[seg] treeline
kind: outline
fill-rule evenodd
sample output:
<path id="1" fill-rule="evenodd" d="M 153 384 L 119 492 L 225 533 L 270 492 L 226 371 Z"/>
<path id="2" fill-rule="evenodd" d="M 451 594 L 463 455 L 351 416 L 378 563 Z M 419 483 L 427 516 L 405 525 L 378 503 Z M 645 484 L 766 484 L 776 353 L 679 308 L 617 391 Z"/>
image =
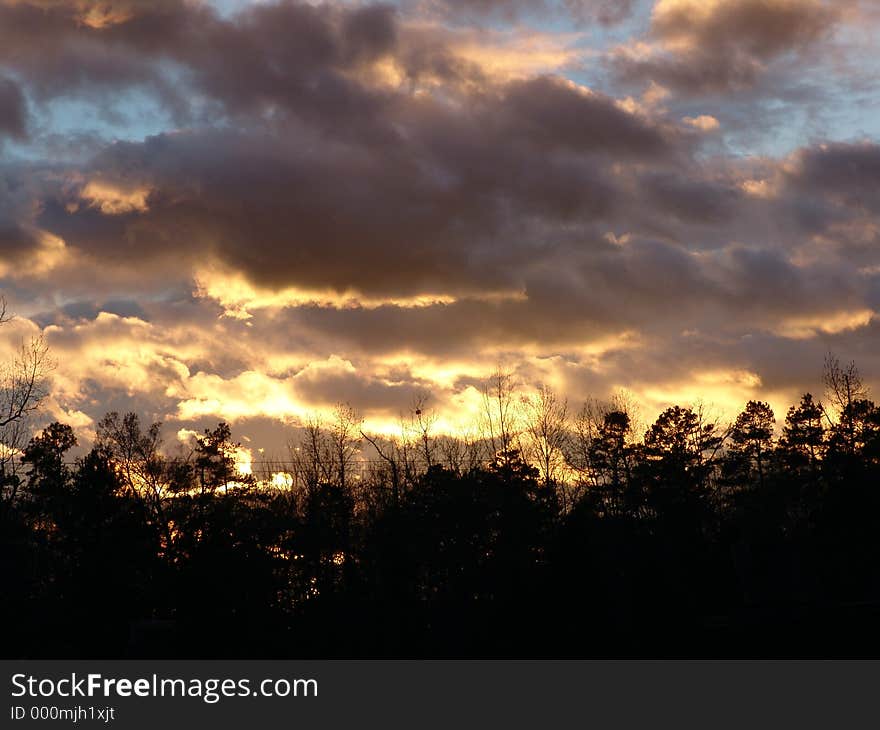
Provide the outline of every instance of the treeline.
<path id="1" fill-rule="evenodd" d="M 821 401 L 806 393 L 778 425 L 769 404 L 752 400 L 726 428 L 695 408 L 672 406 L 638 435 L 630 405 L 591 403 L 570 417 L 567 404 L 545 388 L 521 401 L 507 376 L 498 374 L 486 388 L 484 420 L 473 439 L 433 436 L 431 414 L 420 401 L 412 411 L 408 438 L 388 439 L 364 433 L 352 409 L 341 407 L 331 423 L 307 423 L 284 466 L 261 478 L 237 472 L 229 427 L 223 424 L 197 438 L 191 454 L 164 454 L 159 425 L 143 426 L 136 415 L 109 414 L 100 424 L 93 450 L 71 464 L 67 457 L 76 440 L 70 426 L 54 423 L 29 442 L 16 466 L 3 462 L 0 509 L 2 585 L 0 623 L 4 656 L 332 657 L 399 656 L 784 656 L 877 655 L 880 650 L 880 410 L 871 400 L 856 368 L 830 358 L 825 367 L 826 392 Z"/>

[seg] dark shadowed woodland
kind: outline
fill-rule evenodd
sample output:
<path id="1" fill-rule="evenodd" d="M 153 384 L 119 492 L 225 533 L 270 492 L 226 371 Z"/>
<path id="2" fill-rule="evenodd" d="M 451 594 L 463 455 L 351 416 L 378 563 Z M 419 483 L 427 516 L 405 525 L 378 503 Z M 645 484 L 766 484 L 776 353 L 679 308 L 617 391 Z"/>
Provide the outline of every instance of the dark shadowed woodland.
<path id="1" fill-rule="evenodd" d="M 723 426 L 698 408 L 669 407 L 649 427 L 636 431 L 633 404 L 588 402 L 576 413 L 547 387 L 521 398 L 510 376 L 498 372 L 485 387 L 485 415 L 474 440 L 431 435 L 431 413 L 420 400 L 409 415 L 409 438 L 382 438 L 362 432 L 354 410 L 340 406 L 332 420 L 304 424 L 286 462 L 265 465 L 266 478 L 236 473 L 230 429 L 225 423 L 197 438 L 191 453 L 165 454 L 159 425 L 142 424 L 136 415 L 108 414 L 99 425 L 96 445 L 78 460 L 68 456 L 76 441 L 72 427 L 54 422 L 2 464 L 2 653 L 8 657 L 310 657 L 876 656 L 880 601 L 880 407 L 871 401 L 856 367 L 828 357 L 823 399 L 805 394 L 778 423 L 768 404 L 751 400 L 731 425 Z"/>

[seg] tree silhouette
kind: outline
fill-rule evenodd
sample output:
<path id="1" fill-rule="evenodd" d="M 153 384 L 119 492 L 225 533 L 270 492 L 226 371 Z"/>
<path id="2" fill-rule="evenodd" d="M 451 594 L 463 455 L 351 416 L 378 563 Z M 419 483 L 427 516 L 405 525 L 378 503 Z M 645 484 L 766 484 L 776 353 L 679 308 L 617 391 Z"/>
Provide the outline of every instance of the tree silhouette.
<path id="1" fill-rule="evenodd" d="M 763 488 L 768 460 L 772 453 L 775 417 L 769 403 L 750 400 L 743 411 L 738 415 L 729 433 L 730 444 L 725 465 L 728 479 L 733 478 L 737 483 Z"/>
<path id="2" fill-rule="evenodd" d="M 525 415 L 525 428 L 528 439 L 528 451 L 537 465 L 544 484 L 548 487 L 562 476 L 561 471 L 564 465 L 564 453 L 569 432 L 567 399 L 560 399 L 547 385 L 540 385 L 535 394 L 523 399 Z"/>
<path id="3" fill-rule="evenodd" d="M 813 474 L 824 455 L 825 441 L 825 430 L 822 422 L 823 412 L 821 404 L 814 401 L 812 394 L 806 392 L 797 406 L 791 406 L 786 416 L 784 428 L 778 443 L 779 454 L 788 469 L 799 470 L 806 468 Z"/>
<path id="4" fill-rule="evenodd" d="M 21 479 L 17 472 L 19 463 L 16 457 L 24 447 L 33 431 L 29 418 L 37 413 L 48 393 L 47 377 L 53 366 L 44 338 L 40 335 L 21 343 L 17 353 L 9 362 L 0 363 L 0 519 L 17 497 Z M 8 310 L 5 298 L 0 295 L 0 327 L 14 319 Z"/>
<path id="5" fill-rule="evenodd" d="M 341 406 L 332 419 L 305 422 L 280 480 L 241 473 L 231 427 L 224 422 L 192 439 L 190 451 L 166 452 L 159 423 L 144 428 L 137 415 L 109 413 L 99 424 L 94 448 L 73 461 L 77 439 L 71 427 L 55 422 L 29 440 L 3 504 L 0 561 L 7 599 L 0 603 L 5 648 L 11 656 L 251 656 L 271 657 L 386 656 L 707 656 L 874 655 L 880 649 L 873 628 L 880 605 L 880 410 L 870 399 L 854 367 L 825 369 L 832 394 L 828 411 L 808 393 L 789 409 L 778 438 L 769 404 L 750 400 L 728 428 L 707 417 L 700 407 L 671 406 L 637 439 L 628 404 L 590 402 L 569 420 L 566 404 L 547 388 L 517 399 L 506 376 L 494 381 L 481 439 L 434 435 L 426 400 L 415 400 L 398 439 L 369 435 L 352 409 Z"/>

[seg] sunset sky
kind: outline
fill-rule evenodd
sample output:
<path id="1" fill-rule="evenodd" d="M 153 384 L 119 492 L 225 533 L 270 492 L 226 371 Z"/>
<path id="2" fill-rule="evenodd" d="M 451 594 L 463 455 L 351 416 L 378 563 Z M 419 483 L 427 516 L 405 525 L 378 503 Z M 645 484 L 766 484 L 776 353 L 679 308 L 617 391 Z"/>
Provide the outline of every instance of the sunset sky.
<path id="1" fill-rule="evenodd" d="M 544 0 L 401 0 L 397 3 L 0 0 L 0 288 L 18 319 L 0 329 L 3 349 L 43 329 L 56 364 L 46 416 L 70 423 L 86 441 L 107 410 L 132 411 L 167 423 L 171 433 L 231 421 L 236 437 L 271 449 L 284 442 L 277 427 L 344 400 L 362 411 L 372 429 L 390 428 L 418 392 L 430 392 L 442 429 L 454 430 L 472 419 L 481 380 L 502 362 L 526 387 L 544 382 L 576 401 L 626 388 L 650 412 L 699 398 L 730 414 L 751 398 L 769 399 L 780 416 L 805 388 L 820 394 L 822 358 L 830 350 L 857 363 L 870 382 L 880 382 L 880 4 L 873 0 Z"/>

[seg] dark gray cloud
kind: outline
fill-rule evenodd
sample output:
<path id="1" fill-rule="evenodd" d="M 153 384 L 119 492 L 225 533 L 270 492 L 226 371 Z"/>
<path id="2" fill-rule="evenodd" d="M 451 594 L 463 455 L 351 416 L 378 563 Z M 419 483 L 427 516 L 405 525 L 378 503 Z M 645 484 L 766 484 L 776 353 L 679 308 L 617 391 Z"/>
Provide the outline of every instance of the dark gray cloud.
<path id="1" fill-rule="evenodd" d="M 653 207 L 672 216 L 681 221 L 717 225 L 724 224 L 730 220 L 742 198 L 742 191 L 731 185 L 703 179 L 682 177 L 674 172 L 659 172 L 644 176 L 641 183 L 645 197 Z"/>
<path id="2" fill-rule="evenodd" d="M 173 256 L 192 260 L 215 255 L 261 284 L 347 290 L 389 295 L 468 291 L 515 286 L 517 268 L 535 253 L 536 241 L 522 238 L 524 227 L 568 221 L 580 225 L 610 216 L 616 205 L 616 184 L 608 171 L 616 158 L 652 159 L 670 155 L 676 143 L 674 132 L 619 109 L 611 98 L 580 91 L 548 77 L 512 84 L 468 97 L 469 109 L 464 113 L 432 99 L 401 99 L 381 122 L 382 134 L 366 143 L 334 142 L 306 126 L 286 126 L 282 132 L 209 130 L 158 136 L 139 143 L 116 143 L 94 159 L 87 173 L 123 187 L 149 189 L 145 210 L 131 209 L 108 216 L 102 208 L 82 203 L 83 185 L 55 185 L 41 204 L 37 223 L 84 252 L 110 262 Z"/>
<path id="3" fill-rule="evenodd" d="M 34 233 L 28 230 L 16 221 L 4 220 L 0 217 L 0 251 L 5 261 L 16 263 L 28 256 L 32 255 L 38 244 L 38 240 Z"/>
<path id="4" fill-rule="evenodd" d="M 765 72 L 767 65 L 791 55 L 800 56 L 802 70 L 803 58 L 833 34 L 841 17 L 841 5 L 819 0 L 728 0 L 716 3 L 701 3 L 694 0 L 662 0 L 655 7 L 647 40 L 655 45 L 654 51 L 633 53 L 625 47 L 612 54 L 611 63 L 617 77 L 623 81 L 636 82 L 654 81 L 682 92 L 696 94 L 732 92 L 754 86 Z"/>
<path id="5" fill-rule="evenodd" d="M 0 3 L 0 64 L 14 68 L 37 99 L 84 96 L 106 106 L 112 103 L 114 91 L 138 88 L 157 94 L 180 122 L 190 121 L 197 112 L 187 100 L 195 93 L 217 102 L 228 112 L 262 111 L 269 105 L 342 118 L 367 106 L 371 95 L 345 77 L 345 73 L 389 52 L 397 42 L 394 12 L 390 6 L 378 5 L 348 9 L 288 1 L 255 5 L 231 19 L 220 16 L 207 4 L 174 0 L 110 3 L 86 1 L 53 3 L 28 2 Z M 181 86 L 181 77 L 191 87 Z"/>
<path id="6" fill-rule="evenodd" d="M 406 411 L 412 402 L 415 394 L 420 390 L 429 390 L 432 385 L 429 381 L 420 380 L 398 373 L 398 380 L 392 381 L 369 374 L 336 369 L 330 370 L 304 371 L 293 379 L 295 392 L 302 401 L 315 407 L 331 407 L 338 403 L 347 403 L 363 412 L 384 412 L 393 417 Z"/>
<path id="7" fill-rule="evenodd" d="M 571 20 L 582 23 L 598 23 L 602 25 L 614 25 L 628 18 L 633 10 L 636 0 L 564 0 L 557 2 L 549 0 L 412 0 L 413 5 L 423 10 L 427 9 L 446 16 L 491 17 L 510 20 L 514 20 L 526 13 L 566 15 Z"/>
<path id="8" fill-rule="evenodd" d="M 190 17 L 198 13 L 209 18 L 193 4 L 161 1 L 155 4 L 137 3 L 60 2 L 56 3 L 22 2 L 0 2 L 0 65 L 12 68 L 33 95 L 42 100 L 68 96 L 84 95 L 96 98 L 99 93 L 137 86 L 145 86 L 161 91 L 168 101 L 178 96 L 148 53 L 163 51 L 163 44 L 183 39 Z M 94 28 L 88 21 L 90 11 L 96 12 L 94 23 L 103 17 L 128 19 L 123 23 Z M 145 22 L 149 27 L 141 31 L 131 32 Z"/>
<path id="9" fill-rule="evenodd" d="M 696 94 L 715 93 L 744 89 L 754 85 L 762 69 L 755 60 L 747 56 L 718 57 L 711 53 L 688 53 L 683 55 L 660 53 L 647 57 L 637 57 L 618 50 L 610 57 L 612 68 L 617 79 L 625 83 L 643 84 L 652 81 L 680 92 Z"/>
<path id="10" fill-rule="evenodd" d="M 27 104 L 23 93 L 16 82 L 0 75 L 0 136 L 5 135 L 22 140 L 26 136 L 27 120 Z"/>
<path id="11" fill-rule="evenodd" d="M 857 143 L 825 143 L 804 149 L 796 156 L 794 165 L 787 175 L 790 184 L 795 191 L 816 196 L 825 196 L 846 207 L 876 214 L 880 212 L 880 144 L 865 141 Z"/>
<path id="12" fill-rule="evenodd" d="M 428 66 L 390 6 L 341 7 L 290 2 L 257 5 L 227 19 L 201 5 L 170 1 L 157 4 L 129 3 L 110 8 L 94 3 L 0 5 L 0 21 L 10 40 L 6 57 L 40 97 L 145 85 L 164 95 L 174 73 L 221 110 L 225 122 L 110 146 L 77 172 L 79 183 L 52 176 L 30 213 L 35 223 L 61 237 L 81 254 L 110 265 L 183 257 L 188 263 L 215 256 L 262 284 L 410 295 L 428 291 L 453 292 L 515 287 L 518 263 L 533 255 L 535 242 L 519 237 L 524 225 L 535 229 L 561 219 L 577 225 L 609 216 L 618 197 L 608 167 L 617 159 L 659 159 L 680 150 L 688 140 L 671 125 L 654 122 L 622 110 L 614 99 L 548 76 L 508 82 L 491 81 L 470 63 L 437 63 L 455 54 L 438 35 Z M 451 82 L 449 93 L 422 95 L 369 83 L 359 76 L 366 65 L 391 57 L 414 82 L 426 74 Z M 88 180 L 97 176 L 116 186 L 149 188 L 146 209 L 107 210 L 80 200 Z M 59 52 L 39 55 L 30 49 L 54 43 Z M 179 90 L 175 87 L 169 104 L 179 112 Z"/>
<path id="13" fill-rule="evenodd" d="M 101 312 L 105 312 L 123 317 L 131 317 L 149 321 L 149 316 L 139 302 L 132 300 L 109 300 L 101 302 L 77 300 L 66 304 L 57 309 L 35 314 L 30 318 L 42 327 L 54 324 L 62 326 L 69 323 L 87 320 L 95 320 Z"/>
<path id="14" fill-rule="evenodd" d="M 658 5 L 654 12 L 651 35 L 667 43 L 682 43 L 706 51 L 713 48 L 719 56 L 725 53 L 744 53 L 757 59 L 768 60 L 790 51 L 804 48 L 824 37 L 831 31 L 839 15 L 835 5 L 818 0 L 730 0 L 723 2 L 702 4 L 689 0 L 667 0 Z"/>

